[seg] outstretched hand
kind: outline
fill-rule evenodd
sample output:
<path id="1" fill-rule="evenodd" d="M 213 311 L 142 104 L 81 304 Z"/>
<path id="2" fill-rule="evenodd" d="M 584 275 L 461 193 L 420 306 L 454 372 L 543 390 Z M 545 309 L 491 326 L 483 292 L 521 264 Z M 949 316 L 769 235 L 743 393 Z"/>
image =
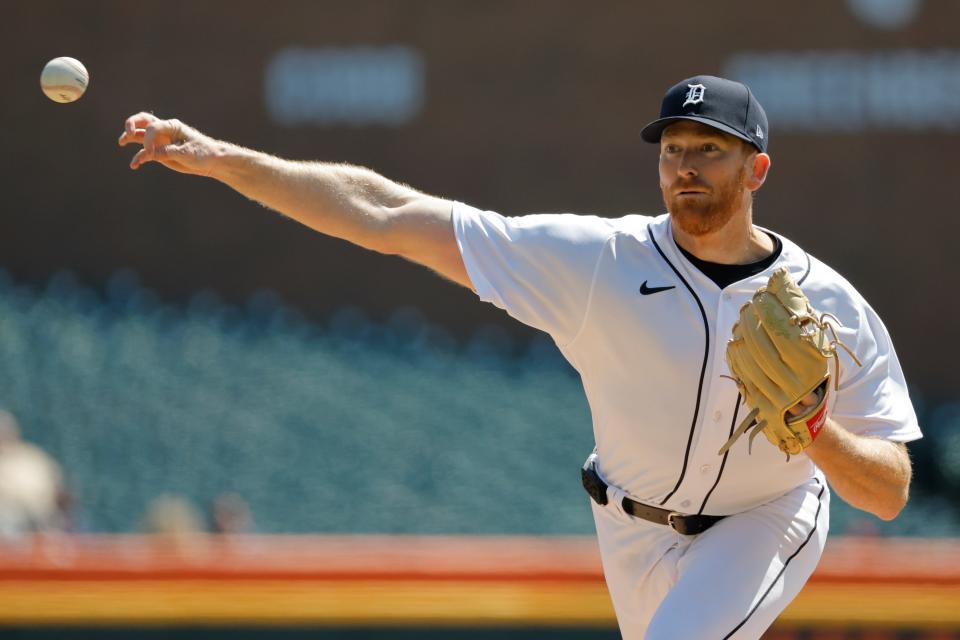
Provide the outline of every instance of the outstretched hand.
<path id="1" fill-rule="evenodd" d="M 206 176 L 211 174 L 213 160 L 221 143 L 205 135 L 176 119 L 162 120 L 150 113 L 141 112 L 126 119 L 124 129 L 118 141 L 118 145 L 139 144 L 143 147 L 135 154 L 130 163 L 131 169 L 137 169 L 147 162 L 157 162 L 173 170 L 188 174 Z"/>

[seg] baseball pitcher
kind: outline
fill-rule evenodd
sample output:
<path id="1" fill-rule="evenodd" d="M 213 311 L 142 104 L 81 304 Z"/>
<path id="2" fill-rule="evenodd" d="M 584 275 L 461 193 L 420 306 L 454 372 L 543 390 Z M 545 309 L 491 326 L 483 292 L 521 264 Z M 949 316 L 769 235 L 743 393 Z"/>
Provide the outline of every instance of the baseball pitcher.
<path id="1" fill-rule="evenodd" d="M 642 129 L 642 140 L 659 145 L 659 182 L 667 212 L 657 216 L 631 215 L 616 219 L 560 213 L 512 217 L 427 195 L 357 166 L 285 160 L 210 138 L 181 122 L 140 113 L 129 118 L 118 143 L 139 145 L 130 167 L 156 162 L 179 172 L 210 177 L 314 230 L 422 264 L 501 308 L 520 321 L 547 332 L 580 375 L 590 405 L 596 446 L 580 471 L 595 519 L 605 576 L 623 636 L 628 639 L 759 638 L 804 585 L 820 559 L 829 527 L 829 485 L 849 503 L 884 519 L 894 519 L 907 501 L 912 466 L 904 443 L 922 437 L 889 333 L 873 309 L 844 278 L 783 235 L 753 224 L 753 196 L 768 178 L 770 129 L 764 110 L 746 85 L 713 76 L 695 76 L 668 89 L 658 118 Z"/>

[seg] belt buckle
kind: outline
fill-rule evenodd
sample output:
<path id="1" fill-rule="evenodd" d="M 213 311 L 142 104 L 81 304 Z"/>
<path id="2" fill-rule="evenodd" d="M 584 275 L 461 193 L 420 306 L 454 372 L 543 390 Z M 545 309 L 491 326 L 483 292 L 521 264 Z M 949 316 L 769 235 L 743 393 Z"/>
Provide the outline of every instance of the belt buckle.
<path id="1" fill-rule="evenodd" d="M 670 512 L 667 516 L 667 523 L 673 530 L 682 535 L 688 535 L 684 520 L 680 519 L 685 515 L 678 512 Z"/>

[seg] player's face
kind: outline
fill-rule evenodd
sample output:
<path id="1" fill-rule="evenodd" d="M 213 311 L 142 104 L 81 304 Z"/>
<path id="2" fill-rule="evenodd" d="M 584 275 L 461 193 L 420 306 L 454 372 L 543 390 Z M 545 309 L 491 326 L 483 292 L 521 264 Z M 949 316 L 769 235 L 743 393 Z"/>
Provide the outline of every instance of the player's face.
<path id="1" fill-rule="evenodd" d="M 702 124 L 690 121 L 681 121 L 667 127 L 662 134 L 659 167 L 660 184 L 665 204 L 675 223 L 686 233 L 699 236 L 718 230 L 728 223 L 733 216 L 746 211 L 751 191 L 744 184 L 753 153 L 739 139 Z"/>

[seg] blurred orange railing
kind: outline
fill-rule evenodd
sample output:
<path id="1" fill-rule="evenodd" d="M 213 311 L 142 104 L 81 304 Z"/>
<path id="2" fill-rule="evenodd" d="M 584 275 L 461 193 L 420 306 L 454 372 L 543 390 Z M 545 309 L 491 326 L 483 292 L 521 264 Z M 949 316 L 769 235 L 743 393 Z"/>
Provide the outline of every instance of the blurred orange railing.
<path id="1" fill-rule="evenodd" d="M 39 536 L 17 543 L 0 544 L 0 625 L 103 624 L 212 624 L 341 625 L 586 626 L 609 627 L 615 624 L 603 580 L 595 540 L 590 537 L 345 536 L 205 536 L 154 537 L 124 536 Z M 950 540 L 835 538 L 830 541 L 821 564 L 800 596 L 781 616 L 777 629 L 837 627 L 960 629 L 960 543 Z"/>

